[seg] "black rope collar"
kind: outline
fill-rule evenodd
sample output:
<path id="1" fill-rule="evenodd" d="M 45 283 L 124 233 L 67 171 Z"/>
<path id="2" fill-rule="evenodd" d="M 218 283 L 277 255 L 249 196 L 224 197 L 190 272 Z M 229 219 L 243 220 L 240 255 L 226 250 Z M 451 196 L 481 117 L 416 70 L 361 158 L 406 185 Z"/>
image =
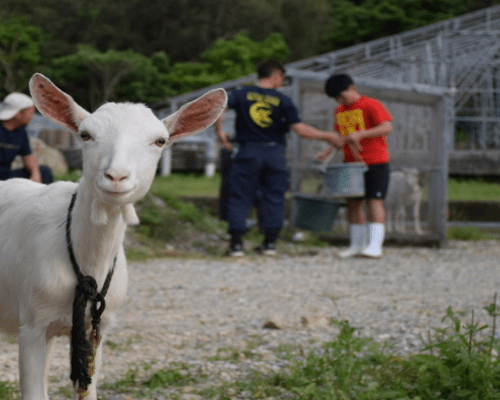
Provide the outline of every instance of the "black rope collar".
<path id="1" fill-rule="evenodd" d="M 78 381 L 79 388 L 85 390 L 92 381 L 89 371 L 89 357 L 91 349 L 91 345 L 86 336 L 85 323 L 85 314 L 88 301 L 91 301 L 91 309 L 92 327 L 96 332 L 96 336 L 99 337 L 99 329 L 102 314 L 106 306 L 104 298 L 108 290 L 114 270 L 117 258 L 116 255 L 113 262 L 113 266 L 107 275 L 100 293 L 98 287 L 96 280 L 91 276 L 84 276 L 76 260 L 73 250 L 70 231 L 71 227 L 72 212 L 76 199 L 76 191 L 72 196 L 68 211 L 66 225 L 66 239 L 70 260 L 77 278 L 77 283 L 73 305 L 73 311 L 71 337 L 71 373 L 70 377 L 75 387 Z"/>

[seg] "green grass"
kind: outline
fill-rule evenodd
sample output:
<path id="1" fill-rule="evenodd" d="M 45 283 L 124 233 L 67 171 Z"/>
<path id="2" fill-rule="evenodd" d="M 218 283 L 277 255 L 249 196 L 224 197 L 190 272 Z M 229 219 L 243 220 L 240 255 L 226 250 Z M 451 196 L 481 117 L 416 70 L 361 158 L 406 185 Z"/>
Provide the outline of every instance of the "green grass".
<path id="1" fill-rule="evenodd" d="M 167 177 L 157 176 L 154 181 L 151 189 L 153 193 L 164 193 L 173 196 L 184 197 L 217 197 L 219 194 L 221 179 L 219 172 L 210 178 L 201 173 L 173 173 Z"/>
<path id="2" fill-rule="evenodd" d="M 450 399 L 487 400 L 500 399 L 500 359 L 496 356 L 500 351 L 500 341 L 495 335 L 497 321 L 500 311 L 495 294 L 493 303 L 485 307 L 492 320 L 492 327 L 476 322 L 473 311 L 468 316 L 449 307 L 442 321 L 450 321 L 449 328 L 434 329 L 428 340 L 422 339 L 425 346 L 421 353 L 405 356 L 399 355 L 387 345 L 376 343 L 373 339 L 359 336 L 358 330 L 345 321 L 331 320 L 339 329 L 339 333 L 334 340 L 325 344 L 322 353 L 312 352 L 301 359 L 286 357 L 290 362 L 287 367 L 276 373 L 264 374 L 253 370 L 243 379 L 235 383 L 222 383 L 192 391 L 206 399 L 219 399 L 244 398 L 258 399 L 273 398 L 313 400 L 361 400 L 384 399 L 418 400 L 431 399 Z M 168 369 L 163 372 L 156 372 L 153 376 L 135 384 L 151 389 L 151 383 L 158 375 L 176 377 L 175 382 L 165 378 L 167 386 L 188 384 L 192 387 L 206 381 L 206 377 L 189 372 L 189 366 L 181 365 L 179 371 Z M 229 353 L 229 357 L 236 365 L 240 358 L 230 349 L 220 349 Z M 284 352 L 279 348 L 277 355 Z M 161 381 L 156 387 L 163 385 Z"/>
<path id="3" fill-rule="evenodd" d="M 477 241 L 498 239 L 498 236 L 491 234 L 487 230 L 471 226 L 455 226 L 447 229 L 447 235 L 449 239 L 458 240 Z"/>
<path id="4" fill-rule="evenodd" d="M 170 193 L 170 195 L 182 197 L 194 197 L 199 196 L 218 197 L 221 179 L 218 173 L 213 177 L 209 178 L 202 174 L 190 173 L 177 173 L 172 174 L 168 177 L 156 177 L 152 187 L 153 193 L 158 192 Z M 448 183 L 448 199 L 454 201 L 500 201 L 500 183 L 479 177 L 480 178 L 449 178 Z M 315 193 L 318 186 L 321 182 L 313 179 L 304 180 L 303 189 L 305 193 Z"/>
<path id="5" fill-rule="evenodd" d="M 15 385 L 13 385 L 7 382 L 4 382 L 0 381 L 0 399 L 3 400 L 13 400 L 18 398 Z"/>
<path id="6" fill-rule="evenodd" d="M 175 172 L 167 177 L 156 176 L 151 189 L 153 193 L 161 193 L 170 195 L 176 197 L 217 197 L 219 193 L 221 178 L 219 173 L 216 173 L 214 177 L 207 177 L 202 173 L 191 173 Z M 500 201 L 500 184 L 493 179 L 479 178 L 449 178 L 448 183 L 448 199 L 454 201 Z M 306 179 L 303 183 L 303 191 L 306 193 L 315 193 L 321 181 L 316 179 Z M 77 181 L 81 176 L 78 171 L 73 171 L 65 175 L 57 177 L 58 180 L 66 180 Z"/>
<path id="7" fill-rule="evenodd" d="M 450 178 L 448 181 L 448 199 L 454 201 L 500 201 L 500 183 L 496 182 L 493 180 L 487 180 L 483 178 L 465 179 Z"/>

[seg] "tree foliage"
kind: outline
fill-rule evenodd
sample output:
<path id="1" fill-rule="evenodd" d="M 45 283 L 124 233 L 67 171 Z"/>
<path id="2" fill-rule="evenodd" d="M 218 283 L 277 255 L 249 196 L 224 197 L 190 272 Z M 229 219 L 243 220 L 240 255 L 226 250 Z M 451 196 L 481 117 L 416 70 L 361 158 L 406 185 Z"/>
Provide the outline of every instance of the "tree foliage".
<path id="1" fill-rule="evenodd" d="M 328 27 L 328 31 L 325 36 L 325 42 L 332 48 L 340 48 L 413 29 L 466 13 L 471 8 L 472 0 L 443 0 L 437 1 L 421 0 L 329 0 L 331 8 L 331 18 L 332 24 Z"/>
<path id="2" fill-rule="evenodd" d="M 35 66 L 41 61 L 41 46 L 43 42 L 43 34 L 40 28 L 28 25 L 25 19 L 19 18 L 10 18 L 12 19 L 0 20 L 0 76 L 1 86 L 0 91 L 3 95 L 13 91 L 22 90 L 26 88 L 30 75 L 33 71 Z"/>
<path id="3" fill-rule="evenodd" d="M 202 87 L 208 86 L 254 73 L 258 63 L 266 59 L 275 58 L 283 62 L 287 59 L 290 52 L 289 48 L 280 34 L 272 34 L 260 42 L 252 40 L 246 33 L 240 33 L 232 40 L 219 39 L 214 46 L 201 54 L 201 62 L 192 62 L 176 63 L 169 75 L 171 86 L 180 93 L 191 91 Z"/>
<path id="4" fill-rule="evenodd" d="M 74 98 L 84 106 L 92 110 L 107 101 L 138 101 L 150 103 L 160 101 L 175 93 L 168 89 L 166 75 L 170 67 L 170 62 L 165 53 L 159 52 L 150 57 L 144 56 L 131 50 L 123 51 L 109 50 L 103 53 L 91 46 L 81 45 L 76 53 L 54 59 L 48 73 L 59 85 L 72 94 Z"/>
<path id="5" fill-rule="evenodd" d="M 35 70 L 45 72 L 91 109 L 108 100 L 127 100 L 154 103 L 170 96 L 252 73 L 260 60 L 272 57 L 287 63 L 372 39 L 397 33 L 498 3 L 500 0 L 298 0 L 109 0 L 0 0 L 0 96 L 14 90 L 25 90 L 30 76 Z"/>
<path id="6" fill-rule="evenodd" d="M 239 34 L 232 40 L 221 39 L 210 49 L 200 55 L 201 62 L 179 62 L 172 65 L 165 52 L 159 52 L 147 57 L 131 50 L 124 51 L 110 50 L 102 52 L 90 45 L 80 45 L 76 53 L 53 59 L 47 74 L 73 96 L 82 105 L 92 110 L 107 101 L 140 101 L 150 103 L 160 102 L 168 97 L 253 73 L 258 62 L 268 58 L 276 58 L 284 62 L 290 51 L 280 34 L 274 34 L 260 42 L 254 41 L 245 34 Z"/>

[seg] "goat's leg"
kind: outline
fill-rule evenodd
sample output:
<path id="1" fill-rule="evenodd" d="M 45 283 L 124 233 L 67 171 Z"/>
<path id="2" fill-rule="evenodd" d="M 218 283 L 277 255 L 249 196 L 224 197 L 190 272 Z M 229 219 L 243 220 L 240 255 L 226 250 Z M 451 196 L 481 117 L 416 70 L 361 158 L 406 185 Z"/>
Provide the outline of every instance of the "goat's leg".
<path id="1" fill-rule="evenodd" d="M 50 369 L 51 359 L 51 352 L 54 342 L 55 338 L 53 338 L 48 341 L 47 345 L 46 356 L 45 368 L 44 375 L 44 386 L 46 390 L 47 392 L 48 390 L 48 378 Z"/>
<path id="2" fill-rule="evenodd" d="M 421 197 L 420 195 L 417 199 L 417 200 L 414 205 L 413 211 L 415 223 L 415 230 L 417 234 L 422 235 L 423 233 L 420 222 L 420 209 Z"/>
<path id="3" fill-rule="evenodd" d="M 404 233 L 405 229 L 404 228 L 404 223 L 405 217 L 404 210 L 402 206 L 398 206 L 394 214 L 394 228 L 396 232 L 400 233 Z"/>
<path id="4" fill-rule="evenodd" d="M 403 206 L 401 209 L 401 213 L 400 226 L 401 232 L 404 233 L 406 232 L 406 216 L 407 218 L 406 211 L 406 206 Z"/>
<path id="5" fill-rule="evenodd" d="M 394 215 L 394 229 L 397 233 L 401 233 L 403 232 L 402 227 L 402 222 L 401 224 L 402 218 L 402 212 L 400 207 L 399 207 L 395 210 Z"/>
<path id="6" fill-rule="evenodd" d="M 392 219 L 392 211 L 388 209 L 386 210 L 386 214 L 385 225 L 386 233 L 392 233 L 392 223 L 391 225 Z"/>
<path id="7" fill-rule="evenodd" d="M 44 384 L 44 378 L 47 368 L 47 345 L 46 332 L 39 328 L 26 326 L 22 326 L 20 330 L 19 339 L 19 357 L 20 379 L 20 387 L 23 400 L 48 400 L 48 389 Z"/>

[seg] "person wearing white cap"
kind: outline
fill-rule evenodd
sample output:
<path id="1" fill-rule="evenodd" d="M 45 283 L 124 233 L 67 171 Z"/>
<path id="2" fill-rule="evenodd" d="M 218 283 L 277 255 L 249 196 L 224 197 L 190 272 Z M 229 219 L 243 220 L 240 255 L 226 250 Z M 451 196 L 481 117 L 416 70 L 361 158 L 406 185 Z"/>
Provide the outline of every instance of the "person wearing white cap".
<path id="1" fill-rule="evenodd" d="M 32 153 L 29 143 L 27 132 L 25 128 L 32 119 L 35 112 L 35 107 L 31 98 L 23 93 L 14 92 L 5 97 L 3 102 L 3 106 L 0 110 L 0 180 L 5 180 L 16 177 L 28 178 L 36 182 L 50 183 L 53 180 L 51 171 L 46 167 L 39 167 L 35 157 Z M 22 157 L 25 169 L 12 171 L 10 167 L 13 160 L 18 154 Z"/>

